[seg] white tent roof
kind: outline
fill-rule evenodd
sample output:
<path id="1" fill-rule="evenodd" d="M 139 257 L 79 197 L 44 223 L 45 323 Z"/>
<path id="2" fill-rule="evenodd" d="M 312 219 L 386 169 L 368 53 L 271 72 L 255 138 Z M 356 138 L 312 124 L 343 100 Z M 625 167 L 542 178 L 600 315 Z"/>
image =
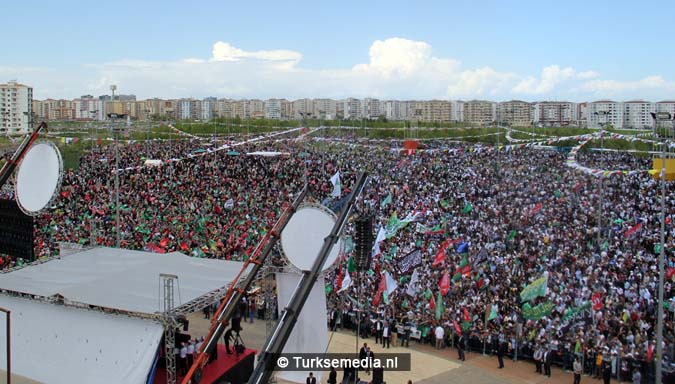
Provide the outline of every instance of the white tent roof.
<path id="1" fill-rule="evenodd" d="M 189 257 L 178 252 L 161 254 L 102 247 L 77 253 L 5 274 L 0 274 L 0 288 L 35 295 L 47 297 L 59 294 L 69 301 L 135 312 L 150 314 L 160 311 L 160 289 L 159 274 L 164 273 L 178 275 L 178 281 L 175 293 L 175 305 L 178 306 L 230 283 L 241 269 L 244 263 L 239 262 Z"/>
<path id="2" fill-rule="evenodd" d="M 92 383 L 111 384 L 126 383 L 141 384 L 145 383 L 153 363 L 163 332 L 163 326 L 152 321 L 43 303 L 0 295 L 0 306 L 11 310 L 11 326 L 12 372 L 40 382 L 51 383 Z M 0 332 L 0 344 L 4 350 L 6 343 L 5 329 Z M 6 364 L 6 353 L 0 353 L 0 366 L 4 368 Z M 4 315 L 0 314 L 0 326 L 4 328 Z"/>

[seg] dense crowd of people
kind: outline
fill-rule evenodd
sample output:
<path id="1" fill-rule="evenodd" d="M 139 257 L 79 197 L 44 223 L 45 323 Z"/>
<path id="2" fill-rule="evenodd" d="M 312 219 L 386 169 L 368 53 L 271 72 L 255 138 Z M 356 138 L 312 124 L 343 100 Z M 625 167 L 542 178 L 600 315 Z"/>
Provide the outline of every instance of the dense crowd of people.
<path id="1" fill-rule="evenodd" d="M 578 356 L 590 370 L 598 359 L 612 363 L 613 375 L 638 369 L 646 374 L 654 357 L 658 279 L 657 260 L 659 247 L 665 247 L 667 273 L 664 298 L 673 298 L 673 228 L 671 217 L 675 201 L 668 191 L 665 245 L 659 245 L 660 211 L 659 183 L 646 172 L 605 177 L 600 192 L 598 179 L 565 167 L 565 152 L 526 148 L 496 151 L 488 146 L 425 142 L 427 149 L 410 156 L 388 147 L 389 143 L 370 145 L 354 142 L 280 140 L 241 146 L 235 151 L 221 151 L 194 158 L 187 155 L 204 146 L 201 141 L 187 141 L 137 143 L 120 147 L 120 167 L 140 166 L 144 158 L 184 160 L 155 167 L 143 167 L 121 173 L 119 193 L 122 247 L 160 252 L 182 251 L 194 256 L 244 260 L 306 182 L 310 198 L 333 207 L 347 195 L 359 172 L 366 169 L 371 177 L 356 205 L 357 214 L 375 217 L 375 232 L 387 227 L 387 237 L 379 243 L 368 272 L 350 277 L 357 282 L 338 294 L 354 250 L 347 251 L 329 278 L 334 286 L 328 297 L 331 308 L 348 317 L 361 305 L 368 320 L 403 321 L 408 328 L 420 329 L 423 339 L 433 340 L 436 327 L 442 327 L 449 344 L 456 345 L 460 337 L 469 346 L 501 339 L 509 352 L 534 357 L 539 350 L 551 352 L 569 370 Z M 110 146 L 83 155 L 79 169 L 66 172 L 58 200 L 36 224 L 36 250 L 42 257 L 56 254 L 58 241 L 111 246 L 115 244 L 114 149 Z M 579 164 L 610 170 L 650 169 L 649 160 L 621 153 L 579 152 Z M 524 303 L 519 295 L 530 284 L 544 276 L 546 292 Z M 358 300 L 358 292 L 378 292 L 387 273 L 399 287 L 387 287 L 387 296 Z M 673 315 L 668 311 L 665 328 L 666 358 L 673 359 Z M 342 196 L 331 198 L 331 177 L 339 170 Z M 245 156 L 250 151 L 286 151 L 290 156 Z M 531 308 L 549 308 L 543 316 L 532 315 Z M 348 226 L 346 236 L 353 236 L 353 226 Z"/>

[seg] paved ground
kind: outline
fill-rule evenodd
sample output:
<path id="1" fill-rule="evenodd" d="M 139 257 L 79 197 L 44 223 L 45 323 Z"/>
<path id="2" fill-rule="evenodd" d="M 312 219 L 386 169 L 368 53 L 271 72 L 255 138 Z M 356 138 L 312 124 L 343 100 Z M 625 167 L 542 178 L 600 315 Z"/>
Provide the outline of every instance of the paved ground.
<path id="1" fill-rule="evenodd" d="M 422 345 L 412 341 L 409 348 L 413 353 L 413 372 L 391 373 L 385 375 L 385 380 L 390 384 L 405 384 L 409 378 L 415 384 L 491 384 L 495 383 L 518 384 L 567 384 L 573 381 L 572 375 L 553 367 L 551 378 L 534 373 L 534 365 L 529 362 L 514 362 L 510 360 L 505 360 L 505 369 L 497 369 L 498 364 L 496 357 L 482 355 L 475 353 L 467 353 L 465 362 L 458 361 L 456 349 L 449 348 L 438 350 L 429 345 Z M 247 347 L 260 350 L 267 337 L 266 321 L 256 319 L 253 324 L 243 323 L 242 337 Z M 331 339 L 329 350 L 334 351 L 341 351 L 348 348 L 349 352 L 356 349 L 356 341 L 352 332 L 337 332 Z M 202 313 L 190 316 L 190 333 L 194 337 L 208 334 L 209 321 L 204 319 Z M 382 350 L 380 346 L 374 347 L 374 338 L 364 340 L 373 348 L 375 353 Z M 405 352 L 407 348 L 392 348 L 389 352 Z M 582 377 L 582 382 L 599 382 L 586 377 Z"/>

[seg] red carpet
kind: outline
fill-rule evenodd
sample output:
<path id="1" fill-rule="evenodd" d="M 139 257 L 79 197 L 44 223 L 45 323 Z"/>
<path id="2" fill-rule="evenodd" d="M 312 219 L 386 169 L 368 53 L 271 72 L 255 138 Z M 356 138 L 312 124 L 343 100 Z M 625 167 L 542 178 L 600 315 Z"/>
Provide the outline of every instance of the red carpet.
<path id="1" fill-rule="evenodd" d="M 251 355 L 255 356 L 255 350 L 251 349 L 246 349 L 244 353 L 238 356 L 233 354 L 227 354 L 224 345 L 218 343 L 218 359 L 205 366 L 204 369 L 201 383 L 211 384 L 221 377 Z M 166 372 L 164 367 L 158 367 L 153 382 L 155 384 L 166 384 Z M 179 376 L 179 383 L 182 378 Z"/>

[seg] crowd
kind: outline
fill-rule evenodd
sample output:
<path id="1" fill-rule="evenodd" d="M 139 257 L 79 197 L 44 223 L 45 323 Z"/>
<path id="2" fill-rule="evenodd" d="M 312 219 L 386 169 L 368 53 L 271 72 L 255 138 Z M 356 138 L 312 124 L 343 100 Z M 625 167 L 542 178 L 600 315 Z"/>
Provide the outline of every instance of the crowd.
<path id="1" fill-rule="evenodd" d="M 373 146 L 346 142 L 284 140 L 242 146 L 236 154 L 222 151 L 157 167 L 146 167 L 120 173 L 121 246 L 158 252 L 181 251 L 192 255 L 237 260 L 246 258 L 306 181 L 310 187 L 310 198 L 334 206 L 346 196 L 360 171 L 369 170 L 371 177 L 356 205 L 356 213 L 375 216 L 375 231 L 387 227 L 387 236 L 378 245 L 370 268 L 348 288 L 338 293 L 348 268 L 351 248 L 328 278 L 334 284 L 329 295 L 330 306 L 347 316 L 363 305 L 371 319 L 390 317 L 392 327 L 399 318 L 433 342 L 436 327 L 442 327 L 448 343 L 455 345 L 461 336 L 469 348 L 490 339 L 504 341 L 507 353 L 533 357 L 538 350 L 547 351 L 569 370 L 578 356 L 590 370 L 598 359 L 611 363 L 612 374 L 648 372 L 654 356 L 659 247 L 666 247 L 668 277 L 664 298 L 673 298 L 672 212 L 675 202 L 668 190 L 665 245 L 659 245 L 660 211 L 659 184 L 646 172 L 605 177 L 600 195 L 598 179 L 566 167 L 564 152 L 527 148 L 496 151 L 491 147 L 427 141 L 427 150 L 408 157 L 382 143 Z M 42 255 L 54 255 L 58 241 L 115 245 L 113 148 L 104 151 L 85 154 L 77 171 L 68 171 L 55 206 L 38 219 L 36 250 Z M 143 157 L 163 159 L 185 157 L 204 144 L 194 141 L 177 141 L 172 144 L 158 142 L 133 144 L 119 148 L 122 167 L 139 165 Z M 579 152 L 579 164 L 610 170 L 649 169 L 648 161 L 620 153 Z M 519 295 L 528 285 L 543 277 L 546 291 L 524 302 Z M 667 359 L 673 357 L 673 315 L 668 311 L 665 331 Z M 340 171 L 341 197 L 331 198 L 331 176 Z M 291 152 L 289 157 L 244 156 L 247 151 Z M 388 274 L 395 283 L 382 295 L 381 282 Z M 358 300 L 358 292 L 378 292 L 367 300 Z M 353 226 L 347 226 L 347 236 L 353 236 Z"/>

